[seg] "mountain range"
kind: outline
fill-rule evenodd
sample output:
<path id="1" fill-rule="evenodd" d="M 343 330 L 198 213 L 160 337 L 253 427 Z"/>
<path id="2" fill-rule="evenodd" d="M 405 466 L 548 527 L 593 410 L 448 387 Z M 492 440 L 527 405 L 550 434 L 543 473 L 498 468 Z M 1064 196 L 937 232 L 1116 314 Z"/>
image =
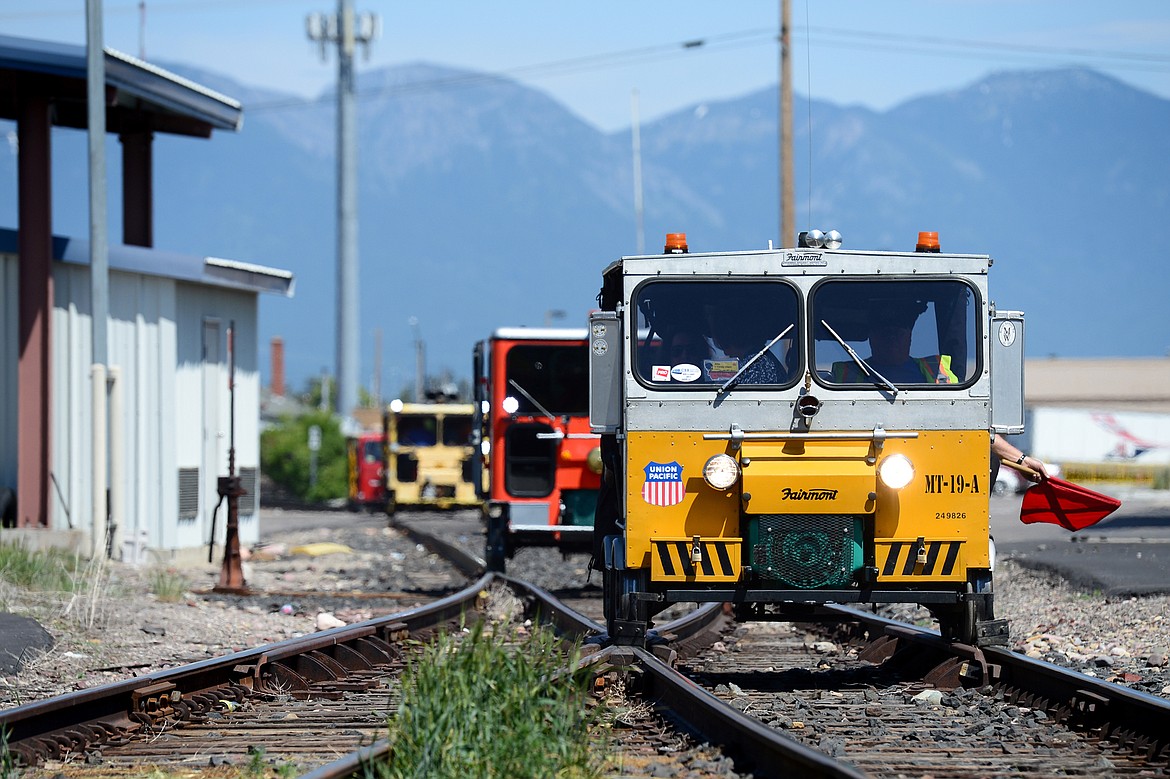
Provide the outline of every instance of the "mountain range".
<path id="1" fill-rule="evenodd" d="M 944 251 L 991 254 L 991 297 L 1000 308 L 1026 311 L 1028 356 L 1160 356 L 1170 351 L 1170 218 L 1169 102 L 1088 68 L 997 73 L 949 92 L 924 95 L 882 112 L 797 96 L 793 102 L 797 229 L 839 229 L 848 248 L 912 250 L 918 230 L 938 230 Z M 420 63 L 360 72 L 358 82 L 361 384 L 372 385 L 377 331 L 381 331 L 382 396 L 392 397 L 413 384 L 416 335 L 425 345 L 428 373 L 468 377 L 473 344 L 501 326 L 584 326 L 606 264 L 637 251 L 631 132 L 601 132 L 543 92 L 498 76 Z M 216 73 L 164 62 L 164 67 L 243 102 L 246 122 L 240 133 L 216 133 L 210 141 L 157 136 L 155 156 L 155 245 L 165 249 L 244 260 L 295 272 L 296 298 L 262 297 L 259 340 L 263 354 L 271 337 L 284 338 L 287 377 L 295 390 L 317 374 L 335 371 L 336 190 L 334 94 L 307 100 L 238 83 Z M 775 88 L 697 105 L 640 125 L 645 249 L 656 253 L 667 232 L 687 232 L 691 251 L 740 250 L 779 245 L 777 92 Z M 54 130 L 54 232 L 87 238 L 86 141 L 80 131 Z M 0 153 L 0 181 L 14 196 L 0 198 L 0 224 L 15 226 L 15 156 Z M 120 239 L 119 188 L 111 182 L 111 241 Z M 119 149 L 111 140 L 108 169 L 117 172 Z"/>

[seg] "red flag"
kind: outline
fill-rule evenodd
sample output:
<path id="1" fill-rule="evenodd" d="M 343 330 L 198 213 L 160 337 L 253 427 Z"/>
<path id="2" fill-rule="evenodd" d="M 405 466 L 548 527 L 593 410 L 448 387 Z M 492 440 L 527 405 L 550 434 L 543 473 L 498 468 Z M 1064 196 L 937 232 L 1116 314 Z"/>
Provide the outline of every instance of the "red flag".
<path id="1" fill-rule="evenodd" d="M 1055 477 L 1050 477 L 1026 490 L 1022 503 L 1020 519 L 1024 524 L 1039 523 L 1057 524 L 1071 531 L 1076 531 L 1092 526 L 1110 514 L 1122 504 L 1120 500 Z"/>

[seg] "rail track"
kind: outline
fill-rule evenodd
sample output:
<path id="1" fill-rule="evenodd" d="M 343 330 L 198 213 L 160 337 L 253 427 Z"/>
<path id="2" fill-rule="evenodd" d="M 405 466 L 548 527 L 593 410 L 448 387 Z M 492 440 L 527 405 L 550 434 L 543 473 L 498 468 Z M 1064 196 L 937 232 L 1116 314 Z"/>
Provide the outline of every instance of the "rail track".
<path id="1" fill-rule="evenodd" d="M 822 607 L 801 623 L 735 623 L 717 606 L 696 610 L 657 627 L 648 649 L 594 645 L 575 672 L 592 674 L 599 696 L 616 687 L 645 703 L 621 737 L 623 773 L 635 776 L 664 761 L 709 767 L 709 776 L 751 772 L 753 776 L 946 776 L 1167 775 L 1170 771 L 1170 702 L 1005 651 L 946 644 L 933 633 L 853 609 Z M 397 705 L 396 680 L 418 643 L 471 617 L 499 618 L 498 609 L 519 608 L 522 618 L 546 621 L 564 635 L 580 638 L 601 633 L 596 587 L 556 588 L 561 598 L 512 576 L 487 575 L 445 598 L 403 612 L 0 712 L 11 754 L 63 777 L 124 775 L 133 766 L 240 766 L 259 759 L 320 779 L 363 775 L 365 765 L 385 753 L 385 721 Z M 466 574 L 478 574 L 480 561 L 468 545 L 425 532 L 420 525 L 408 529 Z"/>

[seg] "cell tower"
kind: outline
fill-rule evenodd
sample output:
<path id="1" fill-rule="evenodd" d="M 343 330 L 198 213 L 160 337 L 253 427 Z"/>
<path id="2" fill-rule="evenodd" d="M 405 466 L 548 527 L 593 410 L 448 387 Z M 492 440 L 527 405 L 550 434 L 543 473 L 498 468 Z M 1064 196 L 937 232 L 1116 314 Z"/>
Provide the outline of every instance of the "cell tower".
<path id="1" fill-rule="evenodd" d="M 357 141 L 355 115 L 355 81 L 353 61 L 356 44 L 364 44 L 367 58 L 370 42 L 380 35 L 380 18 L 366 11 L 355 16 L 352 0 L 339 0 L 336 15 L 317 13 L 306 16 L 307 37 L 319 43 L 322 59 L 327 59 L 326 46 L 336 44 L 338 56 L 338 127 L 337 131 L 338 201 L 337 332 L 337 385 L 336 410 L 343 417 L 351 414 L 358 402 L 358 326 L 359 320 L 357 214 Z"/>

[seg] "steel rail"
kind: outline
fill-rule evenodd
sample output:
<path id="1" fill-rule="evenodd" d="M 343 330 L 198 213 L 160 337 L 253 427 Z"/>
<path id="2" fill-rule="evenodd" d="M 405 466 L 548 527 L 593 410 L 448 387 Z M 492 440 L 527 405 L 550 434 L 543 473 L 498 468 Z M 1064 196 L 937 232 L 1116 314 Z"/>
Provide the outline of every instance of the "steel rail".
<path id="1" fill-rule="evenodd" d="M 262 686 L 268 674 L 287 684 L 304 686 L 307 680 L 345 675 L 346 669 L 367 667 L 373 662 L 389 659 L 389 638 L 399 632 L 421 630 L 459 617 L 475 605 L 482 592 L 494 579 L 486 575 L 455 594 L 403 612 L 149 674 L 0 711 L 0 732 L 5 732 L 9 750 L 31 766 L 44 757 L 55 757 L 67 752 L 83 752 L 88 744 L 100 742 L 114 735 L 136 731 L 144 725 L 165 718 L 181 718 L 195 710 L 206 710 L 224 699 L 235 700 Z"/>
<path id="2" fill-rule="evenodd" d="M 664 703 L 695 732 L 701 733 L 737 757 L 737 771 L 741 759 L 751 764 L 754 776 L 847 777 L 851 779 L 867 775 L 848 764 L 837 761 L 820 751 L 797 742 L 755 719 L 741 713 L 661 661 L 651 653 L 637 647 L 621 647 L 619 651 L 633 654 L 644 673 L 642 696 Z"/>
<path id="3" fill-rule="evenodd" d="M 548 620 L 559 630 L 566 634 L 596 639 L 599 644 L 606 638 L 603 626 L 572 610 L 549 592 L 531 583 L 502 574 L 490 575 L 506 583 L 513 591 L 538 601 L 534 609 L 540 617 Z M 651 640 L 656 639 L 667 647 L 676 642 L 694 638 L 712 630 L 714 626 L 722 624 L 723 615 L 721 604 L 707 604 L 651 631 Z M 388 740 L 383 739 L 302 775 L 301 779 L 341 779 L 366 776 L 366 768 L 377 762 L 388 759 L 390 748 Z M 615 656 L 613 647 L 600 648 L 596 651 L 581 658 L 576 670 L 595 669 L 599 673 L 614 665 L 627 665 L 629 660 L 620 655 Z"/>
<path id="4" fill-rule="evenodd" d="M 1102 739 L 1107 739 L 1150 758 L 1170 758 L 1170 700 L 1136 690 L 998 647 L 976 647 L 946 642 L 933 630 L 910 625 L 846 606 L 826 605 L 825 610 L 865 626 L 877 640 L 859 656 L 877 662 L 904 654 L 934 653 L 938 663 L 927 678 L 938 686 L 959 683 L 969 686 L 991 685 L 1003 691 L 1006 697 L 1020 705 L 1039 708 L 1071 729 L 1084 731 Z"/>

